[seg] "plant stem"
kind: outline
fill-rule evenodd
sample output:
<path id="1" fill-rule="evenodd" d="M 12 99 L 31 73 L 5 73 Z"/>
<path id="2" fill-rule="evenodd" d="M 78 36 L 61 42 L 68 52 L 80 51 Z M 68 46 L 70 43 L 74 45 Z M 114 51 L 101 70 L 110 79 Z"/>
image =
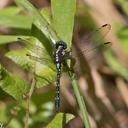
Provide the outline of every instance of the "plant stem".
<path id="1" fill-rule="evenodd" d="M 27 109 L 25 119 L 26 117 L 25 124 L 25 128 L 28 128 L 29 126 L 28 121 L 29 123 L 29 119 L 30 107 L 30 103 L 31 97 L 33 93 L 35 86 L 35 82 L 36 84 L 35 78 L 33 76 L 31 87 L 28 95 L 27 104 Z"/>
<path id="2" fill-rule="evenodd" d="M 84 124 L 85 127 L 87 128 L 91 128 L 90 125 L 87 111 L 84 100 L 83 99 L 83 98 L 80 93 L 79 85 L 75 77 L 75 74 L 71 75 L 70 74 L 70 78 L 72 82 L 72 86 L 74 90 L 75 95 L 79 106 L 80 108 L 81 113 Z"/>
<path id="3" fill-rule="evenodd" d="M 86 128 L 91 128 L 88 115 L 87 109 L 84 101 L 83 96 L 81 96 L 82 103 L 84 107 L 85 116 L 86 120 L 86 123 L 88 127 Z"/>

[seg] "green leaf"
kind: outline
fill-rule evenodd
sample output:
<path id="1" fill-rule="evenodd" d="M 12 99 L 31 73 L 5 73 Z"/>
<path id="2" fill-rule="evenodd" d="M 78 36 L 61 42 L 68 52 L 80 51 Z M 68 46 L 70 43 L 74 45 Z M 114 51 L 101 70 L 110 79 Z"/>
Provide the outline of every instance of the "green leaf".
<path id="1" fill-rule="evenodd" d="M 70 120 L 74 118 L 75 117 L 71 114 L 70 114 L 61 113 L 57 114 L 53 120 L 51 122 L 46 128 L 63 128 L 66 123 L 70 121 Z"/>
<path id="2" fill-rule="evenodd" d="M 117 2 L 122 8 L 120 9 L 124 9 L 123 10 L 126 14 L 127 16 L 128 14 L 128 2 L 125 0 L 117 0 Z"/>
<path id="3" fill-rule="evenodd" d="M 25 82 L 26 81 L 21 80 L 19 77 L 12 74 L 10 74 L 5 70 L 1 68 L 0 75 L 1 73 L 2 78 L 1 78 L 2 80 L 0 82 L 0 86 L 2 89 L 3 90 L 14 98 L 18 101 L 21 102 L 23 99 L 23 95 L 27 90 L 27 86 Z"/>
<path id="4" fill-rule="evenodd" d="M 34 19 L 34 23 L 38 28 L 39 30 L 40 28 L 41 32 L 43 32 L 46 37 L 50 40 L 51 40 L 54 45 L 55 43 L 55 42 L 59 40 L 59 39 L 56 34 L 52 27 L 51 26 L 47 21 L 35 7 L 27 0 L 15 0 L 18 5 L 26 9 L 30 12 Z"/>
<path id="5" fill-rule="evenodd" d="M 0 36 L 0 45 L 12 42 L 19 41 L 18 37 L 19 38 L 20 38 L 25 41 L 26 41 L 26 44 L 23 50 L 18 51 L 18 50 L 8 52 L 6 55 L 8 57 L 14 61 L 15 63 L 19 65 L 25 69 L 30 71 L 31 72 L 32 72 L 33 66 L 33 64 L 36 60 L 32 60 L 30 57 L 26 56 L 27 53 L 31 54 L 32 51 L 32 55 L 37 56 L 35 57 L 39 58 L 39 63 L 37 59 L 37 61 L 36 65 L 36 69 L 35 73 L 37 74 L 37 80 L 36 85 L 37 87 L 41 87 L 47 85 L 52 82 L 55 82 L 56 77 L 55 66 L 52 60 L 49 56 L 47 52 L 43 47 L 43 46 L 40 46 L 39 49 L 35 49 L 40 45 L 36 45 L 36 44 L 40 44 L 41 45 L 41 42 L 34 37 L 30 36 Z M 22 40 L 20 43 L 22 42 L 23 44 Z M 41 64 L 40 62 L 41 60 Z"/>
<path id="6" fill-rule="evenodd" d="M 14 15 L 18 14 L 21 10 L 20 8 L 13 6 L 12 7 L 2 8 L 0 10 L 0 15 L 5 15 L 9 16 L 10 15 Z"/>
<path id="7" fill-rule="evenodd" d="M 56 31 L 59 37 L 64 41 L 70 46 L 71 46 L 72 37 L 73 31 L 74 22 L 74 18 L 76 6 L 76 0 L 51 0 L 52 13 L 53 17 L 53 24 L 54 28 Z"/>
<path id="8" fill-rule="evenodd" d="M 28 16 L 20 15 L 5 15 L 1 14 L 3 15 L 0 14 L 0 26 L 5 27 L 15 28 L 22 29 L 30 29 L 32 24 L 32 19 L 29 15 L 29 18 Z"/>
<path id="9" fill-rule="evenodd" d="M 53 54 L 53 48 L 51 44 L 48 39 L 47 37 L 46 39 L 46 37 L 42 32 L 37 26 L 33 24 L 32 27 L 31 32 L 32 36 L 36 37 L 42 44 L 45 48 L 50 56 L 54 55 Z"/>
<path id="10" fill-rule="evenodd" d="M 56 72 L 51 69 L 47 66 L 40 67 L 42 66 L 37 65 L 36 72 L 38 76 L 37 75 L 37 80 L 36 84 L 37 88 L 39 88 L 43 86 L 49 85 L 51 83 L 55 82 L 56 78 Z"/>
<path id="11" fill-rule="evenodd" d="M 9 36 L 5 35 L 0 35 L 0 45 L 11 43 L 13 43 L 20 40 L 18 40 L 19 37 L 22 38 L 30 38 L 30 36 L 14 36 L 8 35 Z"/>
<path id="12" fill-rule="evenodd" d="M 85 103 L 83 97 L 80 92 L 78 81 L 77 82 L 75 74 L 72 74 L 71 78 L 70 76 L 70 79 L 72 83 L 72 85 L 74 92 L 75 95 L 79 106 L 80 107 L 81 115 L 81 116 L 83 120 L 84 126 L 87 128 L 91 128 L 88 116 L 88 114 Z"/>
<path id="13" fill-rule="evenodd" d="M 50 25 L 51 22 L 51 16 L 50 9 L 48 8 L 43 8 L 40 12 L 43 17 L 45 17 L 45 18 Z"/>
<path id="14" fill-rule="evenodd" d="M 6 118 L 8 118 L 6 117 L 6 112 L 5 112 L 7 108 L 6 107 L 5 104 L 2 104 L 2 101 L 1 101 L 1 106 L 0 106 L 0 120 L 1 120 L 1 122 L 3 122 L 6 121 Z M 1 99 L 2 100 L 2 99 Z"/>
<path id="15" fill-rule="evenodd" d="M 23 69 L 31 71 L 32 67 L 33 69 L 32 64 L 33 64 L 31 60 L 30 62 L 30 59 L 26 56 L 27 52 L 25 49 L 23 50 L 17 51 L 19 50 L 15 51 L 10 51 L 6 53 L 6 56 L 12 60 L 18 65 L 21 65 L 19 66 L 23 68 Z"/>

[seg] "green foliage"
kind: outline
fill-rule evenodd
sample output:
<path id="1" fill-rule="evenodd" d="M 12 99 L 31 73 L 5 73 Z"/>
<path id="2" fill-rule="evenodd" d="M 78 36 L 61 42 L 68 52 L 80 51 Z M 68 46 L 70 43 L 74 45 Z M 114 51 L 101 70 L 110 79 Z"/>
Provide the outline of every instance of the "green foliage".
<path id="1" fill-rule="evenodd" d="M 1 76 L 0 87 L 6 92 L 18 101 L 21 102 L 23 99 L 23 94 L 27 91 L 27 87 L 28 87 L 25 82 L 26 81 L 21 80 L 19 77 L 12 74 L 10 74 L 5 70 L 2 68 L 1 67 L 0 74 Z"/>
<path id="2" fill-rule="evenodd" d="M 9 8 L 0 9 L 0 18 L 1 18 L 0 22 L 0 26 L 12 28 L 19 29 L 24 29 L 26 30 L 31 28 L 32 22 L 32 17 L 29 17 L 22 14 L 18 14 L 22 11 L 21 10 L 19 7 L 7 7 Z"/>
<path id="3" fill-rule="evenodd" d="M 50 25 L 52 20 L 50 9 L 48 8 L 42 8 L 44 9 L 40 10 L 41 15 L 44 17 L 45 17 L 46 20 Z"/>
<path id="4" fill-rule="evenodd" d="M 26 16 L 22 15 L 16 15 L 18 16 L 14 15 L 8 15 L 4 14 L 6 15 L 0 14 L 0 19 L 1 17 L 0 24 L 1 26 L 6 27 L 14 28 L 23 29 L 30 29 L 31 27 L 32 21 L 31 17 Z M 24 23 L 25 21 L 25 25 Z"/>
<path id="5" fill-rule="evenodd" d="M 127 51 L 128 47 L 128 42 L 127 44 L 128 40 L 128 28 L 127 27 L 122 25 L 118 25 L 117 35 L 121 43 L 120 44 L 126 53 L 128 53 L 128 49 Z"/>
<path id="6" fill-rule="evenodd" d="M 4 8 L 0 9 L 0 15 L 4 15 L 3 16 L 5 15 L 10 16 L 8 15 L 12 15 L 12 16 L 17 14 L 22 10 L 18 7 L 12 6 L 13 7 Z"/>
<path id="7" fill-rule="evenodd" d="M 18 5 L 26 9 L 32 14 L 34 21 L 34 23 L 38 29 L 42 32 L 43 32 L 44 35 L 49 39 L 53 41 L 54 44 L 58 39 L 58 38 L 55 33 L 55 32 L 52 28 L 51 26 L 41 14 L 40 12 L 35 9 L 37 8 L 34 8 L 34 7 L 31 3 L 26 0 L 15 0 Z"/>
<path id="8" fill-rule="evenodd" d="M 79 85 L 75 77 L 75 75 L 72 75 L 72 77 L 70 77 L 74 91 L 76 98 L 80 108 L 80 110 L 82 114 L 82 115 L 84 126 L 86 126 L 86 128 L 91 128 L 89 121 L 88 115 L 84 101 L 82 96 L 79 91 Z"/>
<path id="9" fill-rule="evenodd" d="M 53 19 L 51 18 L 49 13 L 47 10 L 39 12 L 28 0 L 15 0 L 16 2 L 21 8 L 16 8 L 10 8 L 5 11 L 0 10 L 0 16 L 1 18 L 0 25 L 10 28 L 13 35 L 0 36 L 0 45 L 8 44 L 11 43 L 16 42 L 28 44 L 33 44 L 28 49 L 27 44 L 20 52 L 15 50 L 7 52 L 5 56 L 11 59 L 11 60 L 22 68 L 28 71 L 36 76 L 36 87 L 41 87 L 50 83 L 54 82 L 56 77 L 55 66 L 53 63 L 53 57 L 54 45 L 59 39 L 63 40 L 67 43 L 69 47 L 71 46 L 72 36 L 73 31 L 74 19 L 76 4 L 76 0 L 64 0 L 66 1 L 58 0 L 52 0 L 52 5 L 51 3 L 52 9 Z M 7 93 L 13 97 L 19 102 L 23 103 L 23 95 L 28 89 L 28 85 L 20 78 L 12 73 L 10 73 L 2 68 L 1 69 L 1 75 L 2 77 L 0 83 L 0 87 Z M 34 123 L 42 121 L 39 119 L 46 118 L 42 120 L 46 121 L 47 117 L 52 113 L 45 115 L 43 110 L 41 108 L 42 105 L 41 102 L 48 102 L 50 99 L 45 96 L 41 99 L 40 96 L 36 96 L 37 98 L 39 100 L 35 100 L 36 98 L 32 97 L 32 101 L 31 106 L 37 107 L 33 112 L 35 116 L 32 117 L 32 123 L 33 127 L 37 127 Z M 64 126 L 67 122 L 73 118 L 73 115 L 69 114 L 65 114 L 59 113 L 55 118 L 47 127 L 48 128 L 58 127 L 59 128 Z M 35 58 L 42 59 L 41 63 L 36 62 L 35 60 L 31 60 L 31 57 L 27 56 L 26 57 L 26 53 L 30 53 L 35 50 L 38 46 L 42 49 L 41 53 L 37 50 Z M 18 123 L 17 119 L 14 119 L 10 125 L 15 127 L 20 127 L 20 123 Z M 25 8 L 30 14 L 29 18 L 21 9 L 22 8 Z M 81 94 L 78 89 L 76 97 Z M 84 109 L 83 101 L 78 101 L 81 102 Z M 35 65 L 35 69 L 33 71 L 33 65 Z M 9 9 L 13 12 L 8 13 Z M 39 110 L 40 108 L 43 112 L 40 112 Z M 49 96 L 54 94 L 52 92 Z M 21 40 L 18 39 L 21 38 Z M 81 114 L 84 115 L 84 113 Z M 38 125 L 39 127 L 39 122 Z"/>
<path id="10" fill-rule="evenodd" d="M 27 36 L 17 36 L 5 35 L 0 35 L 0 45 L 2 45 L 15 42 L 19 40 L 17 39 L 20 37 L 20 38 L 24 38 L 25 39 L 29 37 Z"/>
<path id="11" fill-rule="evenodd" d="M 118 2 L 122 7 L 122 8 L 127 15 L 128 15 L 128 2 L 125 0 L 118 0 Z"/>
<path id="12" fill-rule="evenodd" d="M 63 128 L 65 124 L 69 121 L 74 118 L 74 116 L 70 114 L 68 114 L 60 113 L 56 115 L 56 116 L 46 128 Z"/>
<path id="13" fill-rule="evenodd" d="M 0 118 L 1 122 L 2 122 L 6 121 L 6 117 L 7 119 L 6 114 L 6 108 L 5 104 L 1 104 L 0 111 Z"/>
<path id="14" fill-rule="evenodd" d="M 73 30 L 74 22 L 74 18 L 76 6 L 76 0 L 51 0 L 53 20 L 53 26 L 61 40 L 65 41 L 69 46 L 71 46 L 72 38 Z"/>

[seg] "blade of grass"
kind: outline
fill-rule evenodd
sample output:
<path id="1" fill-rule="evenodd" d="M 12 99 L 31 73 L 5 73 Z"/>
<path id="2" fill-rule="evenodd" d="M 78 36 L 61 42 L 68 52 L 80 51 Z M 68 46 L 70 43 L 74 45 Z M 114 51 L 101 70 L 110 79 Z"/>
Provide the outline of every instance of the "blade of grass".
<path id="1" fill-rule="evenodd" d="M 70 46 L 71 46 L 72 37 L 73 31 L 74 22 L 74 18 L 76 7 L 76 0 L 51 0 L 51 4 L 53 19 L 53 26 L 57 33 L 60 38 L 64 41 Z"/>
<path id="2" fill-rule="evenodd" d="M 83 118 L 86 118 L 86 122 L 85 123 L 87 128 L 91 128 L 90 122 L 89 121 L 88 114 L 84 100 L 82 96 L 81 97 L 82 102 L 84 109 L 83 107 L 85 114 L 84 115 L 85 117 Z"/>
<path id="3" fill-rule="evenodd" d="M 70 74 L 70 78 L 72 83 L 72 85 L 77 101 L 80 108 L 81 114 L 83 121 L 85 127 L 87 128 L 91 128 L 90 125 L 88 115 L 86 108 L 85 103 L 82 96 L 81 97 L 79 86 L 74 74 L 71 76 Z"/>
<path id="4" fill-rule="evenodd" d="M 26 39 L 31 37 L 29 36 L 14 36 L 4 35 L 0 35 L 0 45 L 1 45 L 9 43 L 13 43 L 17 41 L 19 41 L 18 37 L 19 38 L 21 38 Z"/>
<path id="5" fill-rule="evenodd" d="M 20 8 L 13 6 L 12 7 L 2 8 L 0 10 L 0 15 L 14 15 L 18 14 L 21 10 Z"/>
<path id="6" fill-rule="evenodd" d="M 0 14 L 0 26 L 5 27 L 15 28 L 22 29 L 31 29 L 32 22 L 32 18 L 27 16 L 21 15 L 16 15 L 18 16 L 12 15 L 6 15 Z M 26 24 L 23 24 L 24 23 Z"/>

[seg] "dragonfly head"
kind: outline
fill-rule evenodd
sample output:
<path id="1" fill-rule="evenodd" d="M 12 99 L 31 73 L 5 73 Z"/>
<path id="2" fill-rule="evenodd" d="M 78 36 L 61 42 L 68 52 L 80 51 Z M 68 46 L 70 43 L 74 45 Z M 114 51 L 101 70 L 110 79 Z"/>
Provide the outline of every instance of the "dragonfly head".
<path id="1" fill-rule="evenodd" d="M 56 44 L 56 48 L 57 50 L 59 46 L 62 46 L 64 50 L 65 49 L 67 48 L 67 45 L 64 41 L 60 40 L 61 41 L 57 41 Z"/>

